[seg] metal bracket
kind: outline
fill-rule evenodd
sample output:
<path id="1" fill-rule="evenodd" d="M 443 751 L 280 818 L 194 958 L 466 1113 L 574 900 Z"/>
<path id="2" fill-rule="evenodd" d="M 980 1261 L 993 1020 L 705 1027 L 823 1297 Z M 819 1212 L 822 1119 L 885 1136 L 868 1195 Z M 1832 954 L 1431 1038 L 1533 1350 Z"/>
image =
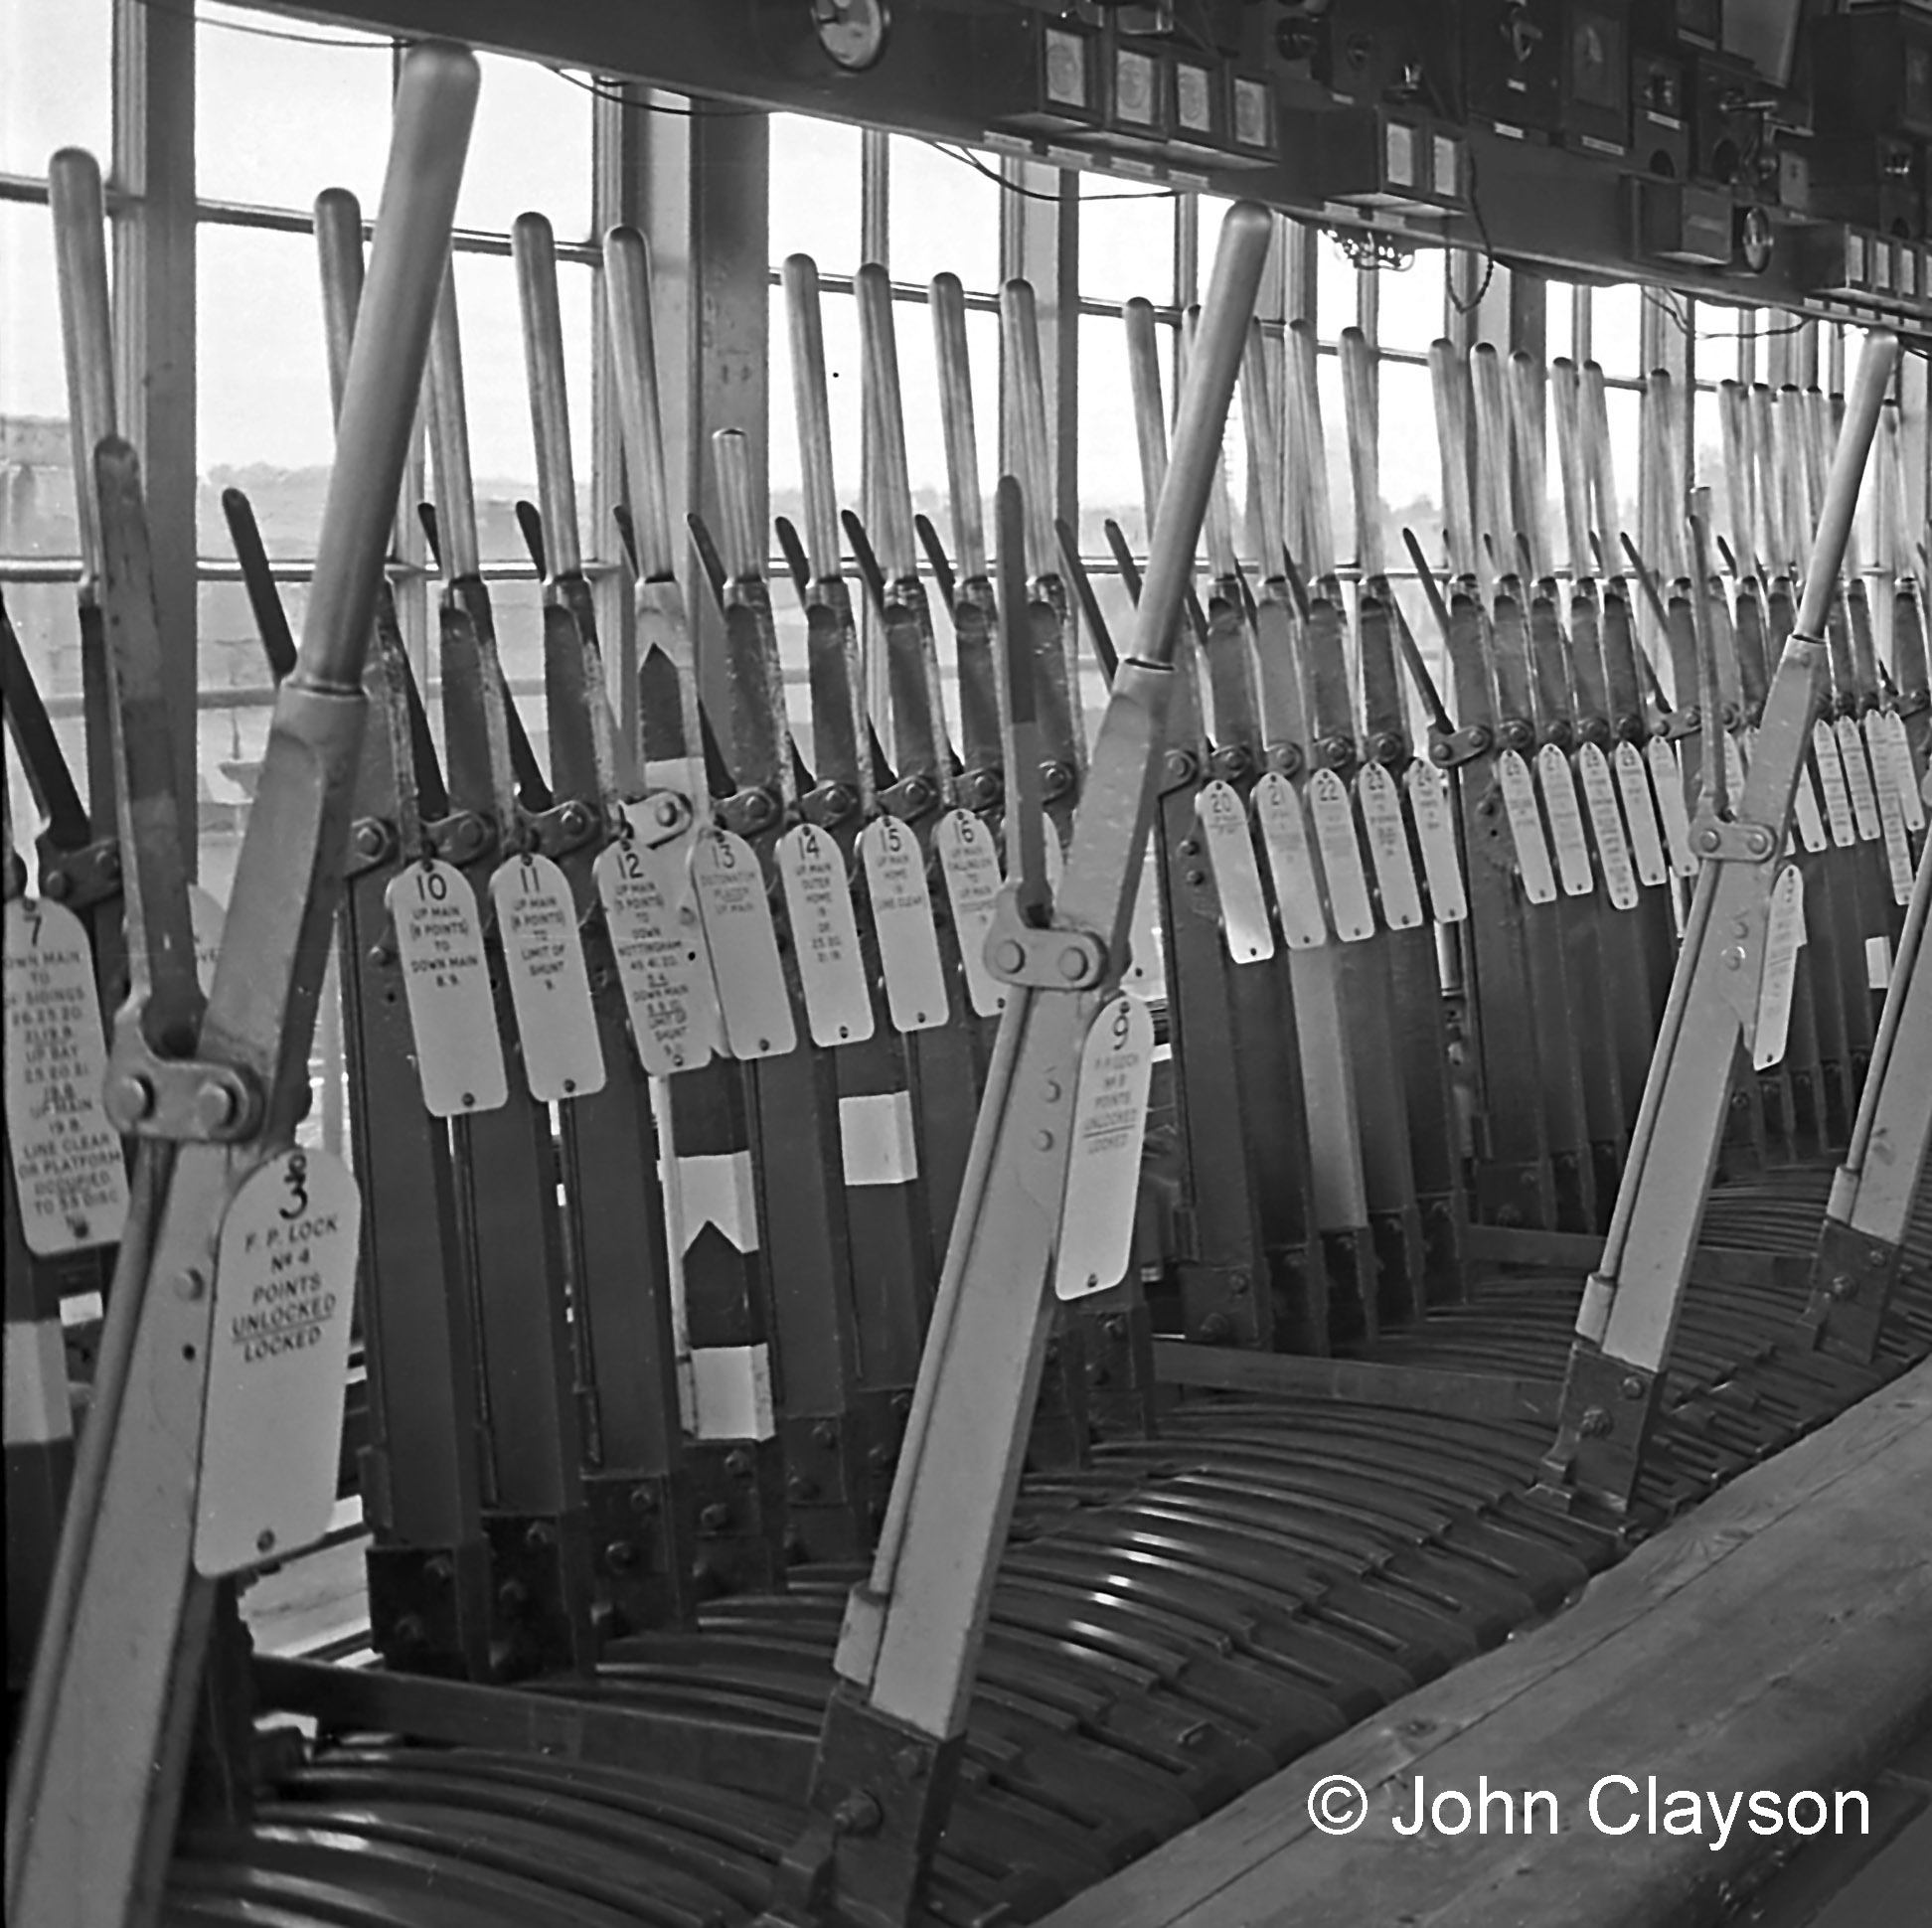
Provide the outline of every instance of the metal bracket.
<path id="1" fill-rule="evenodd" d="M 858 806 L 859 798 L 851 788 L 838 782 L 825 782 L 818 785 L 800 798 L 800 810 L 804 819 L 820 828 L 830 830 L 844 822 Z"/>
<path id="2" fill-rule="evenodd" d="M 233 1143 L 250 1136 L 262 1110 L 261 1095 L 252 1075 L 239 1068 L 196 1058 L 164 1058 L 155 1053 L 139 1030 L 139 1014 L 126 1010 L 117 1018 L 103 1100 L 109 1122 L 123 1135 L 180 1142 Z"/>
<path id="3" fill-rule="evenodd" d="M 345 883 L 393 860 L 398 855 L 398 839 L 394 826 L 378 817 L 360 817 L 351 827 L 343 874 Z"/>
<path id="4" fill-rule="evenodd" d="M 1815 1253 L 1810 1299 L 1799 1320 L 1814 1349 L 1860 1364 L 1869 1364 L 1874 1356 L 1892 1290 L 1902 1270 L 1905 1256 L 1903 1246 L 1856 1229 L 1829 1215 L 1822 1224 Z"/>
<path id="5" fill-rule="evenodd" d="M 714 816 L 723 828 L 747 839 L 771 830 L 782 815 L 781 806 L 768 790 L 760 786 L 752 786 L 740 790 L 728 798 L 718 801 L 714 807 Z"/>
<path id="6" fill-rule="evenodd" d="M 1656 726 L 1655 733 L 1669 740 L 1678 741 L 1692 735 L 1700 734 L 1702 724 L 1700 709 L 1693 705 L 1681 708 L 1664 717 Z"/>
<path id="7" fill-rule="evenodd" d="M 1169 748 L 1162 757 L 1158 780 L 1157 794 L 1165 795 L 1182 788 L 1196 785 L 1200 775 L 1200 759 L 1193 751 L 1181 748 Z M 1272 761 L 1279 752 L 1270 752 Z"/>
<path id="8" fill-rule="evenodd" d="M 1428 754 L 1431 762 L 1441 769 L 1452 769 L 1465 764 L 1494 748 L 1495 733 L 1488 724 L 1478 723 L 1449 732 L 1432 731 Z"/>
<path id="9" fill-rule="evenodd" d="M 117 894 L 122 890 L 122 862 L 117 839 L 99 839 L 79 848 L 62 849 L 40 840 L 40 895 L 78 911 Z"/>
<path id="10" fill-rule="evenodd" d="M 933 784 L 925 775 L 908 774 L 878 793 L 878 800 L 883 809 L 903 822 L 917 823 L 932 811 L 939 800 Z"/>
<path id="11" fill-rule="evenodd" d="M 811 1823 L 780 1860 L 769 1904 L 753 1928 L 813 1928 L 834 1918 L 858 1928 L 900 1928 L 915 1917 L 919 1885 L 938 1839 L 963 1751 L 964 1734 L 940 1741 L 874 1710 L 851 1685 L 841 1682 L 829 1700 L 814 1770 Z"/>
<path id="12" fill-rule="evenodd" d="M 579 800 L 572 799 L 527 816 L 526 823 L 534 849 L 554 859 L 569 854 L 597 837 L 603 829 L 599 812 Z M 663 797 L 672 797 L 681 810 L 683 822 L 688 823 L 692 814 L 688 800 L 668 792 L 653 800 L 654 811 L 662 807 Z M 677 832 L 666 831 L 666 840 Z"/>
<path id="13" fill-rule="evenodd" d="M 1222 781 L 1240 782 L 1253 772 L 1253 757 L 1245 744 L 1234 744 L 1213 750 L 1208 757 L 1208 770 L 1211 776 Z"/>
<path id="14" fill-rule="evenodd" d="M 421 826 L 425 843 L 434 855 L 459 868 L 473 864 L 484 857 L 503 840 L 503 830 L 478 812 L 460 810 Z"/>
<path id="15" fill-rule="evenodd" d="M 1040 990 L 1080 991 L 1098 982 L 1107 967 L 1107 945 L 1093 933 L 1068 925 L 1030 926 L 1019 917 L 1012 885 L 1002 890 L 986 942 L 985 959 L 991 974 L 1007 982 Z"/>
<path id="16" fill-rule="evenodd" d="M 1778 833 L 1770 827 L 1759 823 L 1721 820 L 1712 815 L 1701 814 L 1691 828 L 1690 845 L 1699 856 L 1709 860 L 1755 864 L 1765 863 L 1776 855 L 1779 845 Z"/>
<path id="17" fill-rule="evenodd" d="M 1613 1358 L 1580 1339 L 1573 1345 L 1558 1417 L 1556 1437 L 1540 1465 L 1531 1496 L 1566 1513 L 1581 1504 L 1620 1518 L 1629 1513 L 1657 1403 L 1658 1374 Z"/>
<path id="18" fill-rule="evenodd" d="M 1265 751 L 1266 768 L 1270 771 L 1292 777 L 1300 772 L 1306 764 L 1301 744 L 1293 742 L 1269 744 Z"/>

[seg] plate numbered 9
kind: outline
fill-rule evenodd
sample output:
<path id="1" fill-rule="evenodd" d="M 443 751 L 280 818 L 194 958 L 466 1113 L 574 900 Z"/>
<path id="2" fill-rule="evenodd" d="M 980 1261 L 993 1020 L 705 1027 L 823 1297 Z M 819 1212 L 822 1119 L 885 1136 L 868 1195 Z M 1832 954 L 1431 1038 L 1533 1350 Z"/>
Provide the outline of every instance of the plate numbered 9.
<path id="1" fill-rule="evenodd" d="M 1068 1301 L 1115 1286 L 1125 1277 L 1130 1263 L 1155 1039 L 1153 1016 L 1143 1000 L 1120 993 L 1099 1010 L 1083 1044 L 1076 1083 L 1067 1172 L 1054 1264 L 1054 1293 Z"/>

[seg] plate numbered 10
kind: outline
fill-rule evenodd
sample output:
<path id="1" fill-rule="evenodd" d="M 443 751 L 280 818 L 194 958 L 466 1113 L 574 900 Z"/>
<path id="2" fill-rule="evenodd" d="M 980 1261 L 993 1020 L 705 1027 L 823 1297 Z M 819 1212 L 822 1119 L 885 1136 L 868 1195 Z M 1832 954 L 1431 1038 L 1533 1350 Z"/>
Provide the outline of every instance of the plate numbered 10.
<path id="1" fill-rule="evenodd" d="M 203 1576 L 220 1577 L 299 1551 L 325 1534 L 334 1509 L 360 1230 L 360 1196 L 347 1169 L 323 1152 L 295 1148 L 255 1166 L 230 1200 L 218 1237 L 194 1560 Z"/>
<path id="2" fill-rule="evenodd" d="M 463 874 L 438 859 L 410 866 L 393 879 L 385 895 L 396 933 L 424 1105 L 433 1116 L 451 1118 L 499 1108 L 508 1100 L 507 1078 L 474 891 Z"/>

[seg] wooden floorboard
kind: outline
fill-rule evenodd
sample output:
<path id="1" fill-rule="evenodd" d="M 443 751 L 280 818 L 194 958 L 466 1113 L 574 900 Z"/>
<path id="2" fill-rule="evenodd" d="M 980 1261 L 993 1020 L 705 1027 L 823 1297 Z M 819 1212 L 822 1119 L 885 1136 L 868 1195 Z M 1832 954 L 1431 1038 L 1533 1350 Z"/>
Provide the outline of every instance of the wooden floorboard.
<path id="1" fill-rule="evenodd" d="M 1701 1835 L 1601 1834 L 1588 1814 L 1589 1789 L 1606 1774 L 1715 1794 L 1850 1788 L 1903 1744 L 1932 1712 L 1932 1364 L 1927 1364 L 1737 1481 L 1605 1574 L 1567 1612 L 1384 1710 L 1046 1919 L 1046 1928 L 1666 1928 L 1709 1919 L 1724 1884 L 1779 1844 L 1736 1824 L 1720 1848 L 1706 1808 Z M 1427 1790 L 1545 1789 L 1556 1797 L 1561 1828 L 1552 1836 L 1542 1807 L 1536 1833 L 1396 1836 L 1389 1821 L 1412 1814 L 1416 1776 Z M 1318 1834 L 1307 1816 L 1309 1790 L 1331 1774 L 1349 1774 L 1368 1791 L 1367 1823 L 1342 1839 Z"/>

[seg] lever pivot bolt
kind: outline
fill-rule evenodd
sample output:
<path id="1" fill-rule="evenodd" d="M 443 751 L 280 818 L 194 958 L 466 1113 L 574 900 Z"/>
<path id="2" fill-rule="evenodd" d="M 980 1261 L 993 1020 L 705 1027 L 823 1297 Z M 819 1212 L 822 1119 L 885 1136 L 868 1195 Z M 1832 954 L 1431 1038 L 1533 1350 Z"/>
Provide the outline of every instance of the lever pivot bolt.
<path id="1" fill-rule="evenodd" d="M 1580 1432 L 1587 1437 L 1600 1437 L 1610 1433 L 1613 1424 L 1608 1413 L 1599 1407 L 1590 1407 L 1582 1416 L 1579 1427 Z"/>

